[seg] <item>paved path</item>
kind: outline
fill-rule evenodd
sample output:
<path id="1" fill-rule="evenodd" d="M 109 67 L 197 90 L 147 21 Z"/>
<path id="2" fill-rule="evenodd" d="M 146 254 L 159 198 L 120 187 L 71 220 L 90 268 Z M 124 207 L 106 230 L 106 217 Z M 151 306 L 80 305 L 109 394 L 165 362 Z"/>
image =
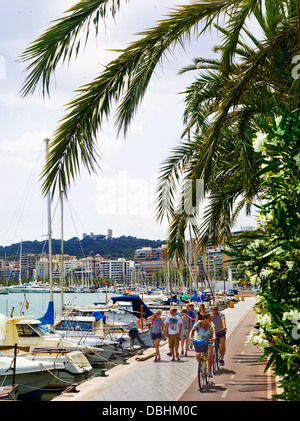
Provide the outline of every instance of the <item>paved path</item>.
<path id="1" fill-rule="evenodd" d="M 256 347 L 251 347 L 245 343 L 250 331 L 256 320 L 256 313 L 251 309 L 231 333 L 227 340 L 227 350 L 225 358 L 225 366 L 220 369 L 213 378 L 211 383 L 207 386 L 203 392 L 199 391 L 197 377 L 191 384 L 182 394 L 178 400 L 183 401 L 265 401 L 272 400 L 272 396 L 275 392 L 275 385 L 270 371 L 264 372 L 265 366 L 265 362 L 257 362 L 261 354 Z"/>
<path id="2" fill-rule="evenodd" d="M 196 400 L 200 399 L 198 388 L 194 385 L 197 369 L 194 351 L 189 351 L 189 355 L 173 363 L 167 355 L 168 346 L 166 345 L 161 348 L 162 361 L 153 363 L 153 358 L 149 358 L 144 361 L 137 361 L 136 356 L 131 358 L 128 365 L 119 365 L 110 370 L 107 377 L 96 377 L 89 380 L 77 387 L 78 393 L 66 393 L 55 398 L 56 401 L 175 401 L 190 398 Z M 255 298 L 246 296 L 245 301 L 241 301 L 232 308 L 224 310 L 226 317 L 228 332 L 228 361 L 222 375 L 217 375 L 215 389 L 205 395 L 212 397 L 216 396 L 228 399 L 233 399 L 230 390 L 237 389 L 236 385 L 238 381 L 241 389 L 241 383 L 246 381 L 246 375 L 243 375 L 242 370 L 245 365 L 258 366 L 261 374 L 264 366 L 256 362 L 259 355 L 255 349 L 250 351 L 244 347 L 245 337 L 250 331 L 254 321 L 253 314 L 250 319 L 246 316 L 249 312 L 253 313 L 252 308 L 255 302 Z M 254 378 L 251 385 L 244 384 L 243 388 L 264 389 L 267 380 L 265 377 Z M 238 326 L 242 319 L 245 323 L 242 337 Z M 144 352 L 145 356 L 152 356 L 155 351 L 151 348 Z M 230 377 L 239 373 L 239 377 Z M 253 400 L 259 397 L 253 394 Z M 239 345 L 234 341 L 239 338 Z"/>

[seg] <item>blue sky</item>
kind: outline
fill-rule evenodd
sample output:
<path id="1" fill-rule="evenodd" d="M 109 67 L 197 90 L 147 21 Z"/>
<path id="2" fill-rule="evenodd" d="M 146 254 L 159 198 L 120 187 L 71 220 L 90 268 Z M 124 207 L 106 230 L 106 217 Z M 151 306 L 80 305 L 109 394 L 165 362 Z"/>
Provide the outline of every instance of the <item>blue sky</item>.
<path id="1" fill-rule="evenodd" d="M 15 0 L 9 3 L 1 0 L 0 81 L 0 118 L 1 123 L 0 146 L 0 169 L 2 204 L 0 214 L 0 245 L 6 245 L 23 240 L 42 240 L 47 233 L 46 199 L 42 197 L 39 178 L 44 158 L 44 139 L 52 136 L 60 120 L 65 114 L 65 104 L 73 98 L 73 90 L 93 79 L 116 54 L 106 50 L 125 47 L 127 43 L 136 39 L 135 33 L 152 26 L 177 3 L 172 0 L 132 0 L 123 6 L 115 22 L 109 20 L 97 40 L 91 36 L 85 51 L 81 51 L 77 60 L 63 67 L 59 66 L 51 83 L 51 97 L 43 99 L 38 91 L 33 96 L 21 99 L 19 93 L 25 74 L 25 64 L 16 61 L 25 48 L 50 26 L 50 22 L 62 16 L 63 12 L 76 2 L 68 0 Z M 177 49 L 174 55 L 163 61 L 163 65 L 159 67 L 125 139 L 121 136 L 117 139 L 112 120 L 106 123 L 98 138 L 101 171 L 91 176 L 84 171 L 70 190 L 68 201 L 65 205 L 65 239 L 91 232 L 105 234 L 110 227 L 114 236 L 129 235 L 152 239 L 165 239 L 167 224 L 158 225 L 155 220 L 153 201 L 157 174 L 162 163 L 179 141 L 182 130 L 183 97 L 179 94 L 189 82 L 193 80 L 193 75 L 178 76 L 179 69 L 188 64 L 197 56 L 210 56 L 210 48 L 217 42 L 211 34 L 204 39 L 196 40 L 183 51 Z M 53 204 L 53 236 L 60 239 L 60 219 L 59 208 L 55 197 Z M 253 219 L 241 217 L 236 225 L 253 225 Z M 190 3 L 188 0 L 181 0 L 178 4 Z"/>

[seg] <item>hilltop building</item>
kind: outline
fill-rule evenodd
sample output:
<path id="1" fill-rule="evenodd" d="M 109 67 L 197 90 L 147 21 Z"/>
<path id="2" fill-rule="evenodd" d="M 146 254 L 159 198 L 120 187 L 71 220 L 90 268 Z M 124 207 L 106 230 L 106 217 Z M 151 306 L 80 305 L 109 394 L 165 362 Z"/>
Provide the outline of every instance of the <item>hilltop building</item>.
<path id="1" fill-rule="evenodd" d="M 83 239 L 87 237 L 88 237 L 95 240 L 100 238 L 101 239 L 111 239 L 113 238 L 112 235 L 113 232 L 112 229 L 108 229 L 107 231 L 107 235 L 101 234 L 95 234 L 92 232 L 89 233 L 91 234 L 83 233 L 82 239 L 83 237 Z"/>

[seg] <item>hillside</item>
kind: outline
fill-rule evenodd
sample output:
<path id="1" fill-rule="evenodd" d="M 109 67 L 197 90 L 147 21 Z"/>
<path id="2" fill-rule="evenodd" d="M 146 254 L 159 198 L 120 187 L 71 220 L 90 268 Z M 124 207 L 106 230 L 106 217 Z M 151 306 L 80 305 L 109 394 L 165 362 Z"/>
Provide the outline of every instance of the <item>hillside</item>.
<path id="1" fill-rule="evenodd" d="M 64 254 L 74 255 L 81 258 L 98 254 L 106 258 L 115 259 L 121 257 L 128 259 L 133 259 L 135 250 L 144 247 L 159 247 L 166 242 L 165 241 L 159 240 L 140 239 L 135 237 L 127 236 L 120 236 L 122 237 L 108 239 L 104 236 L 95 236 L 95 238 L 86 237 L 81 240 L 77 237 L 64 241 Z M 44 252 L 48 253 L 48 245 L 47 241 L 22 241 L 22 253 L 27 254 L 40 254 Z M 20 251 L 20 242 L 6 247 L 0 246 L 0 257 L 3 258 L 6 252 L 6 259 L 18 259 Z M 53 254 L 61 254 L 61 241 L 53 239 Z"/>

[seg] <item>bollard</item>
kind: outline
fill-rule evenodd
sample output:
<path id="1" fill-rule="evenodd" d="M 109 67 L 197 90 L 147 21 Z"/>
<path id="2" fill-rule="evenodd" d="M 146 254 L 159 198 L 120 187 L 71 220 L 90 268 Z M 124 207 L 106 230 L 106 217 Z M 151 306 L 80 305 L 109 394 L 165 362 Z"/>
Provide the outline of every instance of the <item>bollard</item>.
<path id="1" fill-rule="evenodd" d="M 234 301 L 230 301 L 230 302 L 229 305 L 230 303 L 230 308 L 234 308 Z"/>

